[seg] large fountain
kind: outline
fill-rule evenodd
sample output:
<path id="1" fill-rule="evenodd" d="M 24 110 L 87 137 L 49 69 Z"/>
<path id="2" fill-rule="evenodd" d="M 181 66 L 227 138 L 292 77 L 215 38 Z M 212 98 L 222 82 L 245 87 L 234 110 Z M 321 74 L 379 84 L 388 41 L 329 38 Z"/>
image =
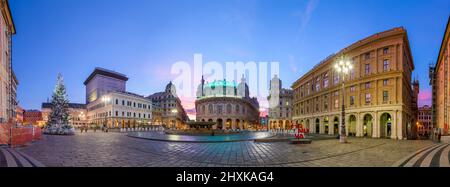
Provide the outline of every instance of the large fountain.
<path id="1" fill-rule="evenodd" d="M 214 128 L 216 122 L 188 122 L 185 129 L 166 129 L 162 131 L 138 132 L 133 132 L 128 134 L 128 136 L 138 138 L 159 141 L 184 142 L 201 142 L 205 143 L 222 142 L 252 141 L 255 140 L 269 138 L 275 135 L 270 132 L 265 131 L 231 130 L 223 130 Z"/>

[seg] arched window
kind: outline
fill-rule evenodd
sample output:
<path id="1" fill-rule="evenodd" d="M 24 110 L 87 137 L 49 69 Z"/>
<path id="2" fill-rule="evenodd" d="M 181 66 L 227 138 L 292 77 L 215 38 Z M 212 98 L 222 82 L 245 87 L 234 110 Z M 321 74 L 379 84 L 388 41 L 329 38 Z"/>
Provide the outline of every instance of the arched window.
<path id="1" fill-rule="evenodd" d="M 211 104 L 208 106 L 209 114 L 213 114 L 213 106 Z"/>
<path id="2" fill-rule="evenodd" d="M 231 114 L 232 110 L 232 108 L 231 104 L 228 104 L 227 107 L 227 113 L 230 114 Z"/>

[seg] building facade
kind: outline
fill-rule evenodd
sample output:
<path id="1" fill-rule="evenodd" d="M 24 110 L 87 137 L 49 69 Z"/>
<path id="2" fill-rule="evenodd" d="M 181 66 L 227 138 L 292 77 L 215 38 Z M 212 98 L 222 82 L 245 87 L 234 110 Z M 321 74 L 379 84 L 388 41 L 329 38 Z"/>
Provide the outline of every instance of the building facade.
<path id="1" fill-rule="evenodd" d="M 42 112 L 38 110 L 26 110 L 23 116 L 24 124 L 27 125 L 39 126 L 40 123 L 38 122 L 43 121 Z"/>
<path id="2" fill-rule="evenodd" d="M 87 112 L 86 105 L 84 104 L 74 103 L 70 103 L 68 104 L 69 118 L 69 123 L 75 127 L 76 128 L 78 128 L 87 125 L 87 116 L 86 118 Z M 52 103 L 42 103 L 41 109 L 43 121 L 47 122 L 50 114 L 52 111 Z"/>
<path id="3" fill-rule="evenodd" d="M 439 129 L 443 135 L 449 135 L 450 113 L 450 94 L 449 89 L 450 77 L 449 73 L 450 67 L 449 63 L 450 59 L 450 39 L 449 41 L 450 33 L 450 16 L 446 28 L 436 64 L 434 67 L 430 67 L 430 83 L 432 86 L 433 91 L 432 108 L 432 113 L 433 127 Z"/>
<path id="4" fill-rule="evenodd" d="M 98 126 L 103 126 L 105 125 L 109 128 L 130 128 L 143 127 L 151 125 L 152 115 L 152 105 L 151 101 L 147 99 L 143 96 L 132 93 L 124 92 L 111 92 L 102 95 L 103 98 L 107 98 L 106 100 L 98 99 L 92 102 L 87 105 L 87 118 L 90 124 Z"/>
<path id="5" fill-rule="evenodd" d="M 292 87 L 294 91 L 294 109 L 293 120 L 299 124 L 305 125 L 313 133 L 337 135 L 340 131 L 342 95 L 341 91 L 342 79 L 334 69 L 335 63 L 343 57 L 352 63 L 353 68 L 345 80 L 345 108 L 346 112 L 345 119 L 346 134 L 349 136 L 381 138 L 405 139 L 412 134 L 417 114 L 413 111 L 412 106 L 414 95 L 411 82 L 411 73 L 414 69 L 414 66 L 406 30 L 402 28 L 395 28 L 365 38 L 330 56 L 321 62 L 294 83 Z"/>
<path id="6" fill-rule="evenodd" d="M 419 107 L 418 112 L 418 124 L 417 122 L 418 128 L 417 127 L 419 136 L 424 137 L 428 137 L 432 131 L 433 128 L 432 123 L 432 112 L 431 107 L 427 106 L 429 105 L 425 105 L 421 107 Z"/>
<path id="7" fill-rule="evenodd" d="M 196 120 L 203 122 L 214 122 L 217 124 L 212 127 L 216 129 L 230 130 L 241 129 L 241 130 L 248 129 L 255 129 L 259 124 L 259 103 L 256 98 L 251 98 L 249 94 L 249 89 L 247 84 L 245 78 L 242 78 L 238 86 L 235 82 L 230 82 L 225 80 L 215 81 L 209 83 L 205 82 L 203 76 L 201 82 L 197 90 L 197 99 L 195 103 L 196 111 Z"/>
<path id="8" fill-rule="evenodd" d="M 102 68 L 96 68 L 90 75 L 84 83 L 86 87 L 86 115 L 87 123 L 92 126 L 106 126 L 109 128 L 133 128 L 151 125 L 152 113 L 152 102 L 143 96 L 126 91 L 126 81 L 129 79 L 123 74 Z"/>
<path id="9" fill-rule="evenodd" d="M 181 129 L 185 127 L 186 123 L 189 119 L 186 112 L 181 103 L 181 101 L 178 97 L 176 93 L 176 89 L 174 85 L 170 82 L 166 87 L 164 92 L 159 92 L 146 97 L 148 99 L 152 101 L 153 107 L 153 114 L 156 116 L 153 120 L 153 124 L 158 125 L 164 125 L 168 128 L 172 128 Z"/>
<path id="10" fill-rule="evenodd" d="M 293 92 L 292 90 L 282 88 L 282 82 L 276 74 L 275 76 L 271 81 L 270 85 L 270 89 L 268 98 L 269 104 L 269 129 L 291 129 L 293 126 L 292 120 Z"/>
<path id="11" fill-rule="evenodd" d="M 14 75 L 13 70 L 11 57 L 12 41 L 12 37 L 16 32 L 10 9 L 9 4 L 7 0 L 0 0 L 0 8 L 1 12 L 0 17 L 0 59 L 1 63 L 0 70 L 0 122 L 6 122 L 10 120 L 16 120 L 15 111 L 17 103 L 16 100 L 15 87 L 17 86 L 18 82 Z"/>

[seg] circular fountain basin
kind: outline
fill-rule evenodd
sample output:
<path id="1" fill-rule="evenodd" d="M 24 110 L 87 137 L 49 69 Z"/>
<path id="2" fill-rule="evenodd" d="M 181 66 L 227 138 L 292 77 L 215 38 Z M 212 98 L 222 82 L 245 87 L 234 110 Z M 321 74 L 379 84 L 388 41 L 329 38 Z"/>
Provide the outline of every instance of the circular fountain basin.
<path id="1" fill-rule="evenodd" d="M 132 132 L 127 135 L 131 137 L 145 139 L 159 141 L 179 142 L 196 143 L 194 142 L 201 143 L 209 143 L 228 142 L 251 141 L 273 137 L 275 135 L 270 132 L 244 132 L 233 134 L 223 134 L 212 136 L 203 135 L 199 136 L 193 135 L 185 135 L 167 134 L 164 132 Z"/>

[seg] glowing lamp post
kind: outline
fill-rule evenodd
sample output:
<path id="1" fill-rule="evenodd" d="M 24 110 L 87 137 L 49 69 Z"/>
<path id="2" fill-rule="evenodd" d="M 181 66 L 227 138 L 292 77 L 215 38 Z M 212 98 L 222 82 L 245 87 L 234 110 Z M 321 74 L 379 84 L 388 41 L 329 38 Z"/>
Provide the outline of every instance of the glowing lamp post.
<path id="1" fill-rule="evenodd" d="M 347 60 L 345 60 L 343 56 L 342 57 L 334 66 L 335 71 L 342 77 L 342 105 L 341 122 L 340 141 L 342 143 L 347 143 L 346 133 L 345 126 L 345 77 L 353 68 L 352 64 Z"/>

